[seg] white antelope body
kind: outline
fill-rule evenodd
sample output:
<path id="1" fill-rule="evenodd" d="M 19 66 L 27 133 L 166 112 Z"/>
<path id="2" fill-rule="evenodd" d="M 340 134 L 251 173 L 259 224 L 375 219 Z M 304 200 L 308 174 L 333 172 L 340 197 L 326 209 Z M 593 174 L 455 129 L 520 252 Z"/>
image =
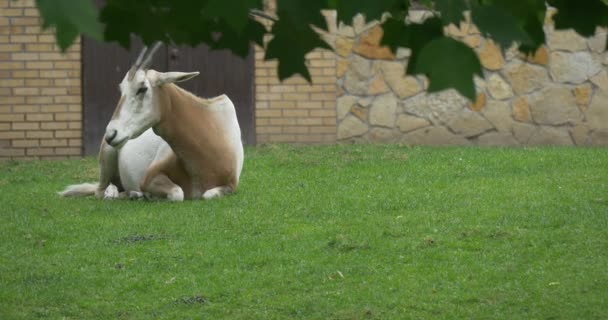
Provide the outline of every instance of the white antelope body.
<path id="1" fill-rule="evenodd" d="M 244 158 L 240 129 L 233 103 L 225 94 L 208 100 L 197 97 L 173 84 L 190 79 L 200 73 L 167 72 L 163 73 L 147 69 L 157 44 L 142 63 L 146 48 L 120 84 L 121 97 L 104 136 L 99 153 L 100 177 L 98 184 L 88 183 L 68 186 L 60 195 L 65 196 L 95 195 L 99 198 L 136 197 L 147 195 L 178 201 L 186 199 L 214 198 L 233 192 L 238 185 Z"/>

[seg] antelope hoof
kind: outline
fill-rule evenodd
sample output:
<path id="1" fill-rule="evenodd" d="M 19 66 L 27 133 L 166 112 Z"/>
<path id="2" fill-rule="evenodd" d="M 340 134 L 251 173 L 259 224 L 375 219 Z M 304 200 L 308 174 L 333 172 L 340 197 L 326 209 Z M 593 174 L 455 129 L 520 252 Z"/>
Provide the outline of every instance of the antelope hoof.
<path id="1" fill-rule="evenodd" d="M 176 187 L 167 195 L 167 199 L 171 201 L 173 201 L 180 202 L 184 200 L 184 195 L 183 191 L 180 187 Z"/>
<path id="2" fill-rule="evenodd" d="M 129 191 L 128 196 L 129 199 L 132 200 L 138 200 L 144 197 L 144 194 L 142 192 L 134 191 Z"/>
<path id="3" fill-rule="evenodd" d="M 104 193 L 104 200 L 111 200 L 115 199 L 119 197 L 119 192 L 116 186 L 112 185 L 109 185 L 106 189 Z"/>

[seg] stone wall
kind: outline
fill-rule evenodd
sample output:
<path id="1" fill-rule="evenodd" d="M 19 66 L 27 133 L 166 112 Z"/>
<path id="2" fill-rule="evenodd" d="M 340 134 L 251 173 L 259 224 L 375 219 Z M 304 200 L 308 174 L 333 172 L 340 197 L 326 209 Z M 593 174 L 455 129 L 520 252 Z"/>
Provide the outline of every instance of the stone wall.
<path id="1" fill-rule="evenodd" d="M 503 53 L 493 42 L 483 38 L 475 26 L 468 23 L 446 28 L 446 33 L 462 41 L 477 51 L 483 66 L 484 79 L 476 79 L 477 100 L 471 103 L 453 90 L 432 94 L 425 93 L 427 82 L 424 77 L 403 76 L 410 52 L 401 48 L 395 57 L 388 48 L 379 46 L 383 31 L 376 22 L 367 23 L 359 16 L 353 26 L 339 26 L 336 40 L 338 88 L 337 111 L 338 123 L 337 140 L 343 142 L 397 142 L 427 145 L 608 145 L 608 56 L 606 52 L 606 30 L 598 30 L 596 36 L 586 39 L 571 31 L 555 31 L 549 17 L 546 22 L 547 45 L 540 48 L 533 56 L 524 56 L 512 48 Z M 410 19 L 422 21 L 429 13 L 418 11 L 410 13 Z"/>
<path id="2" fill-rule="evenodd" d="M 0 0 L 0 159 L 43 158 L 66 158 L 81 155 L 82 138 L 81 129 L 81 80 L 80 45 L 76 44 L 65 54 L 60 53 L 55 43 L 55 36 L 50 32 L 41 32 L 40 27 L 39 16 L 33 0 Z"/>

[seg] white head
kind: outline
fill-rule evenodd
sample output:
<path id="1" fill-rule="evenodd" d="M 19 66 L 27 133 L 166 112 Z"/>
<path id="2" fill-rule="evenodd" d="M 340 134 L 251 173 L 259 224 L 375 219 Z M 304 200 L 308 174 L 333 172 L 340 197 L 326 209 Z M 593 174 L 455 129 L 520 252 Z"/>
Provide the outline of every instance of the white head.
<path id="1" fill-rule="evenodd" d="M 161 119 L 161 112 L 157 88 L 165 84 L 189 80 L 199 74 L 199 72 L 184 73 L 182 72 L 171 72 L 163 73 L 152 70 L 148 70 L 153 54 L 161 44 L 156 44 L 144 61 L 143 58 L 147 50 L 145 47 L 136 62 L 122 80 L 119 86 L 121 92 L 121 96 L 113 116 L 106 129 L 105 138 L 106 142 L 112 146 L 118 148 L 122 147 L 128 140 L 136 138 L 148 129 L 159 123 Z"/>

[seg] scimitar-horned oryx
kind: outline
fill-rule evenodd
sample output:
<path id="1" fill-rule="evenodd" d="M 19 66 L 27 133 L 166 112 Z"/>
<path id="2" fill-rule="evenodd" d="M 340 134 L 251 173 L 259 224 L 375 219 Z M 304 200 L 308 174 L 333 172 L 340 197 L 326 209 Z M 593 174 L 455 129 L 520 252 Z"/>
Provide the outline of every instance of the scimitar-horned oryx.
<path id="1" fill-rule="evenodd" d="M 98 183 L 87 183 L 69 186 L 59 194 L 63 196 L 75 196 L 94 195 L 99 198 L 107 198 L 152 196 L 177 201 L 188 199 L 208 199 L 229 194 L 237 188 L 244 158 L 241 134 L 234 105 L 226 95 L 205 99 L 196 96 L 173 84 L 196 77 L 200 72 L 170 72 L 162 73 L 148 68 L 160 42 L 149 51 L 145 47 L 120 84 L 121 96 L 101 143 L 99 155 L 100 178 Z"/>

